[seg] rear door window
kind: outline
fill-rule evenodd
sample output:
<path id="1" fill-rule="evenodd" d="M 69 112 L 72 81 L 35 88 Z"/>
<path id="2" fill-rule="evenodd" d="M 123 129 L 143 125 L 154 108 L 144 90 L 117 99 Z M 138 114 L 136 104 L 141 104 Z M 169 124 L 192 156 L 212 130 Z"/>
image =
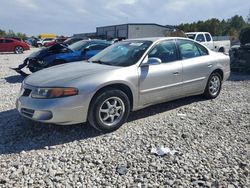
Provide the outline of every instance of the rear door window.
<path id="1" fill-rule="evenodd" d="M 195 42 L 187 40 L 183 40 L 179 39 L 178 38 L 177 43 L 180 53 L 181 59 L 186 59 L 198 57 L 203 55 L 201 53 Z"/>
<path id="2" fill-rule="evenodd" d="M 209 53 L 207 49 L 203 46 L 197 43 L 195 43 L 195 44 L 199 50 L 200 52 L 201 57 L 202 56 L 207 55 L 209 55 Z"/>
<path id="3" fill-rule="evenodd" d="M 10 39 L 6 39 L 5 42 L 6 43 L 10 43 L 14 41 Z"/>

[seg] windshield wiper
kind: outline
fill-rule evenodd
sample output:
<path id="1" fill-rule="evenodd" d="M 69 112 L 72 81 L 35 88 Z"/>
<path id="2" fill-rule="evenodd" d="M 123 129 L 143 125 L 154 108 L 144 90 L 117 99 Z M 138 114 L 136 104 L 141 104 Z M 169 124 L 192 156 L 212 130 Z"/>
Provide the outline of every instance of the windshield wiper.
<path id="1" fill-rule="evenodd" d="M 108 65 L 112 65 L 106 62 L 104 62 L 100 60 L 95 60 L 97 61 L 92 61 L 90 62 L 101 64 Z"/>

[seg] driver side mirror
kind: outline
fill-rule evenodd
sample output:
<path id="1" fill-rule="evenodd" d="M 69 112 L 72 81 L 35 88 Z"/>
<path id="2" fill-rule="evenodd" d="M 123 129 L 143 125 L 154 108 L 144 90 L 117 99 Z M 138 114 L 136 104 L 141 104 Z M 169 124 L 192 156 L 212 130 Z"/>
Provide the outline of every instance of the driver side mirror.
<path id="1" fill-rule="evenodd" d="M 90 49 L 88 45 L 87 47 L 82 50 L 82 52 L 83 54 L 89 51 Z"/>
<path id="2" fill-rule="evenodd" d="M 142 66 L 148 66 L 153 65 L 157 65 L 162 63 L 161 59 L 153 57 L 149 57 L 151 58 L 148 58 L 148 60 L 142 63 Z"/>

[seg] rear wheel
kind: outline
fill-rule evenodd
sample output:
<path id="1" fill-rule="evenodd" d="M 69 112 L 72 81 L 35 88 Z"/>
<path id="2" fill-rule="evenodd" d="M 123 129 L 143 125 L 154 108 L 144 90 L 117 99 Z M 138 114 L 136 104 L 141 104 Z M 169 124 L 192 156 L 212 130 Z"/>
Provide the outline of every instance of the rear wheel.
<path id="1" fill-rule="evenodd" d="M 117 129 L 125 123 L 128 117 L 130 110 L 130 104 L 129 99 L 125 93 L 120 90 L 114 89 L 109 89 L 97 95 L 91 102 L 88 116 L 88 120 L 91 125 L 98 130 L 104 132 L 109 132 L 113 131 Z"/>
<path id="2" fill-rule="evenodd" d="M 23 53 L 24 50 L 22 46 L 19 46 L 15 47 L 14 51 L 16 54 L 20 54 Z"/>
<path id="3" fill-rule="evenodd" d="M 225 49 L 222 47 L 217 51 L 223 53 L 225 52 Z"/>
<path id="4" fill-rule="evenodd" d="M 220 74 L 216 72 L 215 72 L 211 74 L 208 80 L 206 88 L 204 94 L 205 97 L 209 99 L 213 99 L 217 97 L 219 94 L 221 90 L 222 83 L 222 79 Z"/>

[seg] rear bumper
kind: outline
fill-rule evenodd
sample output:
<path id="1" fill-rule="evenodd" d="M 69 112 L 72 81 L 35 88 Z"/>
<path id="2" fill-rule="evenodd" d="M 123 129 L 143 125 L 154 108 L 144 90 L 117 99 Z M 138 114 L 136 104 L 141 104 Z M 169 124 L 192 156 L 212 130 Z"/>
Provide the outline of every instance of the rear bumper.
<path id="1" fill-rule="evenodd" d="M 230 78 L 230 73 L 232 72 L 228 71 L 224 73 L 224 77 L 223 81 L 224 83 L 227 79 L 228 81 L 229 76 Z"/>

